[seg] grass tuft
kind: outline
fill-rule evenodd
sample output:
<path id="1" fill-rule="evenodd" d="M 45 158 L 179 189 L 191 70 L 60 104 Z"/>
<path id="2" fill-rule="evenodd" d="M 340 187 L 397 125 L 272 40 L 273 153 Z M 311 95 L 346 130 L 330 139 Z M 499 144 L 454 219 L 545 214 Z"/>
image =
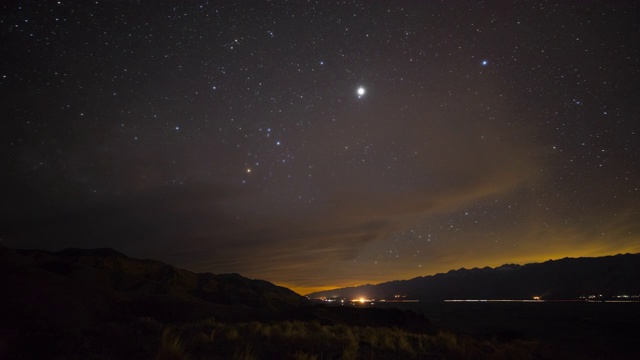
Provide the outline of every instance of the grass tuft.
<path id="1" fill-rule="evenodd" d="M 179 334 L 175 334 L 170 328 L 165 328 L 164 332 L 163 332 L 160 344 L 160 348 L 154 360 L 183 360 L 187 359 L 186 350 L 183 342 Z"/>
<path id="2" fill-rule="evenodd" d="M 250 345 L 245 345 L 244 347 L 236 350 L 233 356 L 233 360 L 257 360 L 258 358 L 253 349 Z"/>

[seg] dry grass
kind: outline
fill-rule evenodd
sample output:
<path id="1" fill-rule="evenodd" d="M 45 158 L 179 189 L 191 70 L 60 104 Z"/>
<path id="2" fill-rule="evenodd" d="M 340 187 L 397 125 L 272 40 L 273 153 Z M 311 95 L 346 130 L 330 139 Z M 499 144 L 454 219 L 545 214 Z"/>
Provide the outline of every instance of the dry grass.
<path id="1" fill-rule="evenodd" d="M 234 360 L 257 360 L 258 358 L 257 356 L 250 345 L 245 345 L 244 348 L 237 348 L 234 354 L 233 357 Z"/>
<path id="2" fill-rule="evenodd" d="M 140 318 L 128 324 L 107 324 L 90 335 L 93 340 L 100 333 L 100 340 L 79 345 L 77 341 L 72 344 L 76 347 L 80 346 L 103 355 L 91 357 L 77 357 L 98 360 L 124 358 L 138 358 L 162 360 L 236 359 L 243 360 L 277 359 L 290 360 L 318 360 L 339 359 L 352 360 L 365 359 L 369 360 L 400 359 L 490 359 L 494 360 L 555 358 L 547 348 L 542 348 L 538 343 L 519 339 L 506 342 L 495 339 L 480 340 L 443 331 L 433 334 L 413 333 L 397 328 L 373 327 L 359 327 L 343 325 L 323 325 L 316 321 L 308 322 L 297 321 L 226 323 L 208 319 L 176 326 L 167 324 L 148 318 Z"/>
<path id="3" fill-rule="evenodd" d="M 166 328 L 163 332 L 159 350 L 155 358 L 157 360 L 183 360 L 187 359 L 186 350 L 183 342 L 179 334 L 175 334 L 170 328 Z"/>
<path id="4" fill-rule="evenodd" d="M 360 359 L 387 359 L 438 358 L 461 359 L 467 358 L 500 360 L 513 358 L 524 359 L 540 358 L 539 350 L 535 342 L 516 341 L 507 343 L 486 340 L 482 341 L 460 336 L 450 332 L 440 331 L 434 335 L 413 333 L 396 328 L 370 327 L 354 327 L 343 325 L 322 325 L 317 322 L 285 321 L 270 323 L 251 322 L 247 323 L 223 323 L 210 320 L 183 325 L 178 329 L 168 328 L 164 330 L 156 359 L 185 359 L 188 352 L 191 359 L 235 359 L 239 360 L 278 359 L 304 360 L 335 359 L 355 360 Z"/>
<path id="5" fill-rule="evenodd" d="M 294 360 L 318 360 L 318 355 L 314 354 L 310 354 L 300 351 L 296 351 L 296 352 L 292 354 L 291 359 Z"/>

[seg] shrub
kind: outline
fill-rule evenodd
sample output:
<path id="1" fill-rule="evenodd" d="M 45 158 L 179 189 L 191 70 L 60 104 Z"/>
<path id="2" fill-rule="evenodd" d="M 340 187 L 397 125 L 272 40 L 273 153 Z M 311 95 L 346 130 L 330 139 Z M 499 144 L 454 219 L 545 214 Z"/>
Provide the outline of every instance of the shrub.
<path id="1" fill-rule="evenodd" d="M 240 348 L 236 350 L 233 356 L 233 360 L 257 360 L 257 356 L 253 350 L 250 345 L 245 345 L 244 348 Z"/>
<path id="2" fill-rule="evenodd" d="M 318 358 L 319 357 L 315 354 L 309 354 L 301 351 L 297 351 L 291 355 L 291 359 L 294 360 L 317 360 Z"/>
<path id="3" fill-rule="evenodd" d="M 157 360 L 182 360 L 187 359 L 185 347 L 179 335 L 173 333 L 170 328 L 165 328 L 164 332 L 163 332 L 159 350 L 155 358 Z"/>
<path id="4" fill-rule="evenodd" d="M 458 346 L 458 339 L 456 335 L 450 332 L 440 331 L 436 334 L 435 340 L 438 347 L 443 350 L 450 352 L 456 350 Z"/>
<path id="5" fill-rule="evenodd" d="M 238 329 L 237 329 L 234 327 L 228 326 L 230 327 L 226 327 L 225 332 L 225 338 L 230 341 L 234 341 L 238 339 L 239 338 L 239 334 Z"/>
<path id="6" fill-rule="evenodd" d="M 345 360 L 355 360 L 357 357 L 359 346 L 357 338 L 353 337 L 349 338 L 348 338 L 344 347 L 342 354 L 342 358 Z"/>
<path id="7" fill-rule="evenodd" d="M 397 345 L 400 350 L 413 354 L 414 350 L 409 340 L 408 335 L 407 333 L 402 330 L 398 329 L 394 329 L 394 331 L 396 338 Z"/>

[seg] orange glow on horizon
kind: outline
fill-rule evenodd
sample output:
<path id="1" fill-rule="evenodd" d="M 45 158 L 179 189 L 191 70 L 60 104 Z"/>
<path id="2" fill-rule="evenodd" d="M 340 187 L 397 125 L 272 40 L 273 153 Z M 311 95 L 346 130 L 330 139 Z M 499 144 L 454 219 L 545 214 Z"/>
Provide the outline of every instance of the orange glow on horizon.
<path id="1" fill-rule="evenodd" d="M 532 263 L 542 263 L 551 260 L 559 260 L 565 258 L 591 257 L 610 256 L 622 253 L 639 253 L 640 249 L 633 248 L 617 253 L 610 253 L 594 247 L 583 249 L 570 249 L 573 251 L 560 252 L 556 252 L 552 255 L 548 254 L 535 254 L 528 256 L 512 257 L 514 258 L 504 257 L 492 259 L 468 259 L 468 262 L 464 262 L 448 263 L 444 266 L 441 265 L 433 268 L 424 268 L 421 270 L 402 273 L 396 273 L 363 279 L 354 279 L 351 281 L 343 281 L 346 279 L 340 279 L 332 285 L 316 286 L 309 286 L 290 284 L 286 282 L 275 282 L 279 285 L 287 288 L 303 296 L 311 293 L 328 291 L 341 288 L 361 286 L 365 284 L 377 284 L 397 280 L 408 280 L 420 276 L 428 276 L 446 272 L 462 268 L 470 269 L 476 267 L 481 268 L 487 266 L 495 268 L 505 264 L 513 264 L 524 265 Z M 361 303 L 364 298 L 358 298 L 353 300 Z M 329 283 L 333 282 L 331 278 L 326 280 Z"/>

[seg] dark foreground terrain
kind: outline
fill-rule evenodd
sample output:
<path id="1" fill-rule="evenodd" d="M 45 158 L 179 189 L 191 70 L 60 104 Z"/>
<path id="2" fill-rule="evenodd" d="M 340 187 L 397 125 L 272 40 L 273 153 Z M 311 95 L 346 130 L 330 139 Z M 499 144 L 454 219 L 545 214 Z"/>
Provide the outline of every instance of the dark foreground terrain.
<path id="1" fill-rule="evenodd" d="M 433 307 L 409 309 L 313 305 L 305 298 L 289 290 L 264 281 L 248 279 L 236 274 L 223 275 L 199 274 L 175 268 L 157 261 L 132 259 L 111 249 L 84 250 L 70 249 L 55 253 L 0 248 L 0 286 L 3 290 L 0 305 L 0 359 L 415 359 L 516 359 L 595 358 L 632 358 L 639 353 L 628 342 L 638 338 L 637 316 L 628 309 L 607 316 L 584 319 L 583 314 L 568 322 L 581 325 L 592 320 L 595 329 L 601 329 L 602 337 L 596 331 L 584 341 L 592 344 L 595 338 L 603 341 L 597 352 L 573 351 L 581 346 L 581 340 L 568 341 L 553 334 L 575 331 L 575 326 L 549 329 L 549 337 L 539 336 L 551 322 L 536 323 L 537 315 L 529 309 L 454 307 Z M 618 332 L 611 330 L 622 324 L 629 325 Z M 624 320 L 624 314 L 632 314 L 628 324 Z"/>
<path id="2" fill-rule="evenodd" d="M 426 316 L 431 320 L 434 326 L 442 330 L 479 339 L 491 339 L 501 342 L 517 340 L 530 341 L 544 346 L 551 358 L 576 359 L 640 359 L 640 347 L 637 342 L 640 337 L 640 302 L 578 302 L 443 302 L 392 304 L 396 308 L 409 309 Z"/>

